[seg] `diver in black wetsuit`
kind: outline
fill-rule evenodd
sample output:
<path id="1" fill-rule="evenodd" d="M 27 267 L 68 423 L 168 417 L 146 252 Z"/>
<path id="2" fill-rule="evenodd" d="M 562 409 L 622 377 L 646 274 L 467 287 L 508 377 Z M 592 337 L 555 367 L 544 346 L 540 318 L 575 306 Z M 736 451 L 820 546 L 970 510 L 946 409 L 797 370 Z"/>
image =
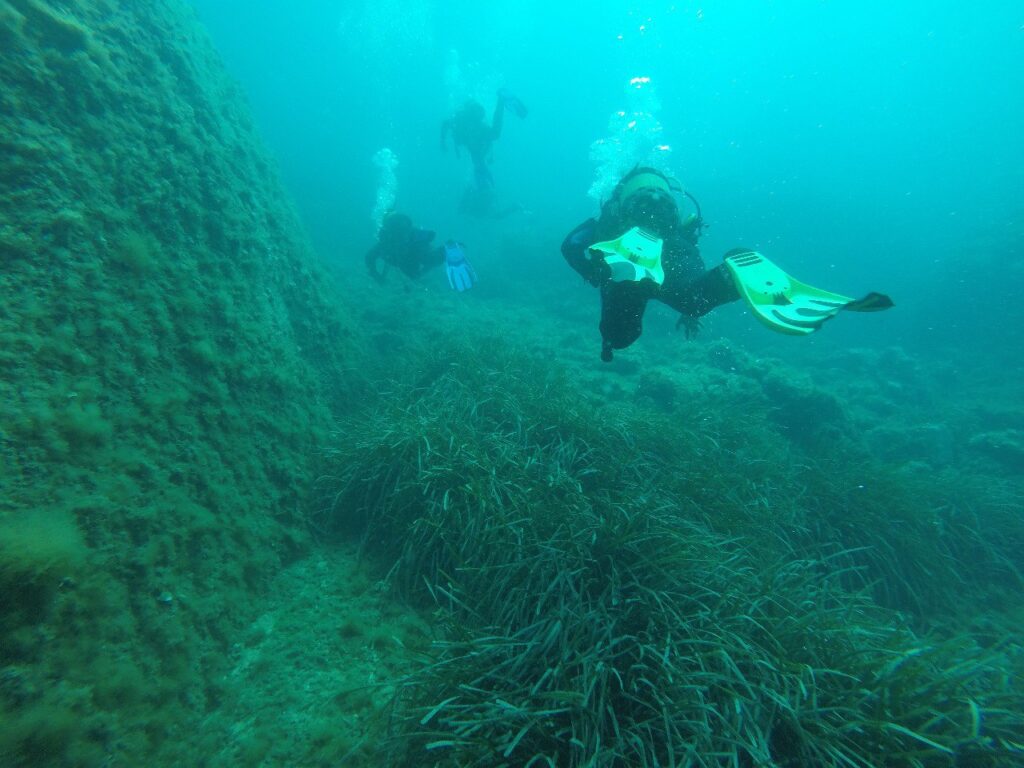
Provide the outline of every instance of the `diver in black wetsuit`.
<path id="1" fill-rule="evenodd" d="M 366 268 L 376 280 L 383 282 L 386 271 L 390 266 L 396 267 L 411 279 L 417 279 L 429 269 L 444 264 L 449 283 L 454 290 L 461 292 L 469 289 L 477 282 L 477 276 L 465 256 L 465 246 L 456 240 L 447 240 L 442 246 L 432 246 L 435 232 L 414 227 L 411 218 L 404 214 L 390 212 L 384 218 L 376 242 L 365 255 Z M 378 262 L 383 262 L 384 270 L 378 270 Z"/>
<path id="2" fill-rule="evenodd" d="M 600 218 L 584 221 L 568 235 L 562 245 L 562 253 L 570 265 L 586 280 L 601 290 L 601 311 L 602 361 L 612 361 L 613 350 L 627 348 L 641 335 L 643 314 L 649 300 L 656 298 L 682 314 L 677 325 L 685 326 L 688 338 L 700 327 L 697 319 L 718 306 L 740 298 L 734 283 L 724 265 L 706 271 L 697 246 L 702 223 L 699 213 L 683 222 L 673 192 L 679 188 L 661 172 L 651 168 L 637 167 L 621 179 L 612 196 L 602 207 Z M 619 237 L 634 227 L 638 227 L 663 241 L 661 261 L 665 280 L 660 284 L 650 279 L 616 281 L 612 279 L 612 269 L 602 256 L 589 249 L 593 244 Z"/>
<path id="3" fill-rule="evenodd" d="M 441 150 L 447 149 L 447 140 L 450 133 L 457 157 L 461 148 L 465 148 L 470 155 L 474 171 L 474 181 L 466 191 L 461 203 L 461 211 L 474 215 L 500 218 L 519 209 L 517 206 L 496 210 L 493 203 L 493 177 L 488 166 L 492 145 L 501 135 L 506 108 L 511 109 L 520 118 L 526 118 L 527 110 L 524 104 L 505 89 L 500 89 L 490 125 L 485 122 L 485 112 L 483 106 L 475 100 L 470 100 L 455 114 L 441 124 Z"/>
<path id="4" fill-rule="evenodd" d="M 408 215 L 392 212 L 386 215 L 379 231 L 377 243 L 367 252 L 365 259 L 367 268 L 371 275 L 381 282 L 388 267 L 394 266 L 412 279 L 417 279 L 428 269 L 443 263 L 443 250 L 440 246 L 432 247 L 432 242 L 435 236 L 433 231 L 416 228 Z M 378 270 L 378 262 L 383 262 L 384 266 L 383 270 Z"/>

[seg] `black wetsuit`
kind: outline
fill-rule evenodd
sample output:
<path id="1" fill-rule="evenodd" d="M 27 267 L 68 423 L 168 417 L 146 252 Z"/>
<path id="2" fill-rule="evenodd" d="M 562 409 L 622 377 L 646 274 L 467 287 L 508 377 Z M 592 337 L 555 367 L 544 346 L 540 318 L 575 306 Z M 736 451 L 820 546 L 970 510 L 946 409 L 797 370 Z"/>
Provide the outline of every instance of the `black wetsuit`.
<path id="1" fill-rule="evenodd" d="M 390 214 L 385 221 L 378 236 L 378 242 L 366 253 L 365 260 L 367 268 L 372 275 L 379 280 L 383 279 L 385 273 L 377 269 L 377 262 L 382 261 L 386 266 L 394 266 L 412 279 L 417 279 L 427 270 L 444 262 L 444 249 L 440 246 L 432 247 L 431 243 L 436 235 L 433 231 L 415 228 L 408 216 L 400 214 Z"/>
<path id="2" fill-rule="evenodd" d="M 601 289 L 601 313 L 602 359 L 611 361 L 613 349 L 627 348 L 641 335 L 643 314 L 650 299 L 660 300 L 689 319 L 697 319 L 718 306 L 738 299 L 739 295 L 724 265 L 706 271 L 697 246 L 697 226 L 685 227 L 677 221 L 664 238 L 662 261 L 665 277 L 661 287 L 651 280 L 616 282 L 609 280 L 610 269 L 603 261 L 588 259 L 587 248 L 594 243 L 614 239 L 641 222 L 623 221 L 619 216 L 603 215 L 600 220 L 589 219 L 578 226 L 566 237 L 562 245 L 562 253 L 570 265 L 588 282 Z"/>
<path id="3" fill-rule="evenodd" d="M 473 163 L 475 184 L 481 189 L 490 188 L 494 183 L 488 164 L 492 143 L 500 137 L 503 127 L 505 99 L 499 97 L 489 126 L 485 123 L 483 107 L 477 101 L 470 101 L 457 113 L 442 124 L 441 143 L 443 149 L 448 134 L 451 133 L 453 144 L 457 153 L 461 146 L 467 150 Z"/>

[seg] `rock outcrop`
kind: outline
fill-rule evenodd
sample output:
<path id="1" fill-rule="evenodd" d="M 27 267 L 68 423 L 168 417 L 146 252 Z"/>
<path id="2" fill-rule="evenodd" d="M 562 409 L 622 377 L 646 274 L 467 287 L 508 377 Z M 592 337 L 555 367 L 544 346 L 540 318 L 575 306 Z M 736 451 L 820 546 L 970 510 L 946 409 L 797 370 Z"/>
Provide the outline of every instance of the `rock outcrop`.
<path id="1" fill-rule="evenodd" d="M 309 544 L 305 525 L 319 445 L 352 384 L 339 361 L 353 352 L 347 319 L 333 299 L 247 114 L 247 108 L 188 7 L 173 0 L 148 2 L 7 0 L 0 2 L 0 723 L 0 762 L 6 765 L 189 764 L 190 728 L 219 700 L 220 673 L 251 596 Z"/>

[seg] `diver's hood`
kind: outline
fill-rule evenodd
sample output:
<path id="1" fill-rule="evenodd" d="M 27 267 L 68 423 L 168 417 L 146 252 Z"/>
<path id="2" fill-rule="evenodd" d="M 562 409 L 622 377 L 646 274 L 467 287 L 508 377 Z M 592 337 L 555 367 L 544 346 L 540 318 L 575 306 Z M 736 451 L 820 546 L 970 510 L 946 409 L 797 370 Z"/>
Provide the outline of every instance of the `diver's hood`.
<path id="1" fill-rule="evenodd" d="M 682 190 L 679 184 L 657 169 L 645 167 L 637 167 L 625 176 L 619 183 L 614 194 L 620 204 L 624 204 L 633 196 L 642 191 L 658 191 L 671 196 L 673 192 L 681 192 Z"/>
<path id="2" fill-rule="evenodd" d="M 378 242 L 388 248 L 405 247 L 414 237 L 416 231 L 409 216 L 391 211 L 385 216 L 378 234 Z"/>
<path id="3" fill-rule="evenodd" d="M 674 193 L 682 191 L 680 185 L 657 169 L 646 167 L 637 167 L 624 176 L 617 186 L 610 202 L 612 206 L 611 210 L 628 226 L 638 226 L 655 232 L 663 238 L 673 229 L 679 225 L 679 210 Z"/>
<path id="4" fill-rule="evenodd" d="M 405 234 L 412 230 L 413 227 L 411 218 L 404 214 L 398 213 L 394 211 L 389 211 L 384 217 L 381 226 L 381 232 L 389 235 L 393 235 L 397 233 Z"/>

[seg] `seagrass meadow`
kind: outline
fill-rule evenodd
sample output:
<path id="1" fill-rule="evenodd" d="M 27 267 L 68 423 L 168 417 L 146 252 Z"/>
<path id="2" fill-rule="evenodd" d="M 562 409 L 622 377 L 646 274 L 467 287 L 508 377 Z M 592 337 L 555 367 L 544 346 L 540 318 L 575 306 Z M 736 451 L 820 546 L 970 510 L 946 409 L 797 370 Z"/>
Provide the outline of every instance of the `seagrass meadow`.
<path id="1" fill-rule="evenodd" d="M 245 101 L 191 7 L 178 1 L 0 0 L 0 766 L 383 766 L 659 768 L 1013 768 L 1024 765 L 1024 409 L 1015 364 L 997 360 L 960 369 L 945 356 L 889 342 L 773 348 L 715 330 L 687 344 L 656 316 L 637 347 L 606 365 L 597 360 L 594 295 L 532 280 L 515 266 L 523 242 L 557 260 L 561 231 L 478 235 L 482 280 L 469 299 L 438 281 L 413 283 L 394 273 L 380 286 L 362 272 L 362 248 L 339 256 L 315 248 Z"/>

